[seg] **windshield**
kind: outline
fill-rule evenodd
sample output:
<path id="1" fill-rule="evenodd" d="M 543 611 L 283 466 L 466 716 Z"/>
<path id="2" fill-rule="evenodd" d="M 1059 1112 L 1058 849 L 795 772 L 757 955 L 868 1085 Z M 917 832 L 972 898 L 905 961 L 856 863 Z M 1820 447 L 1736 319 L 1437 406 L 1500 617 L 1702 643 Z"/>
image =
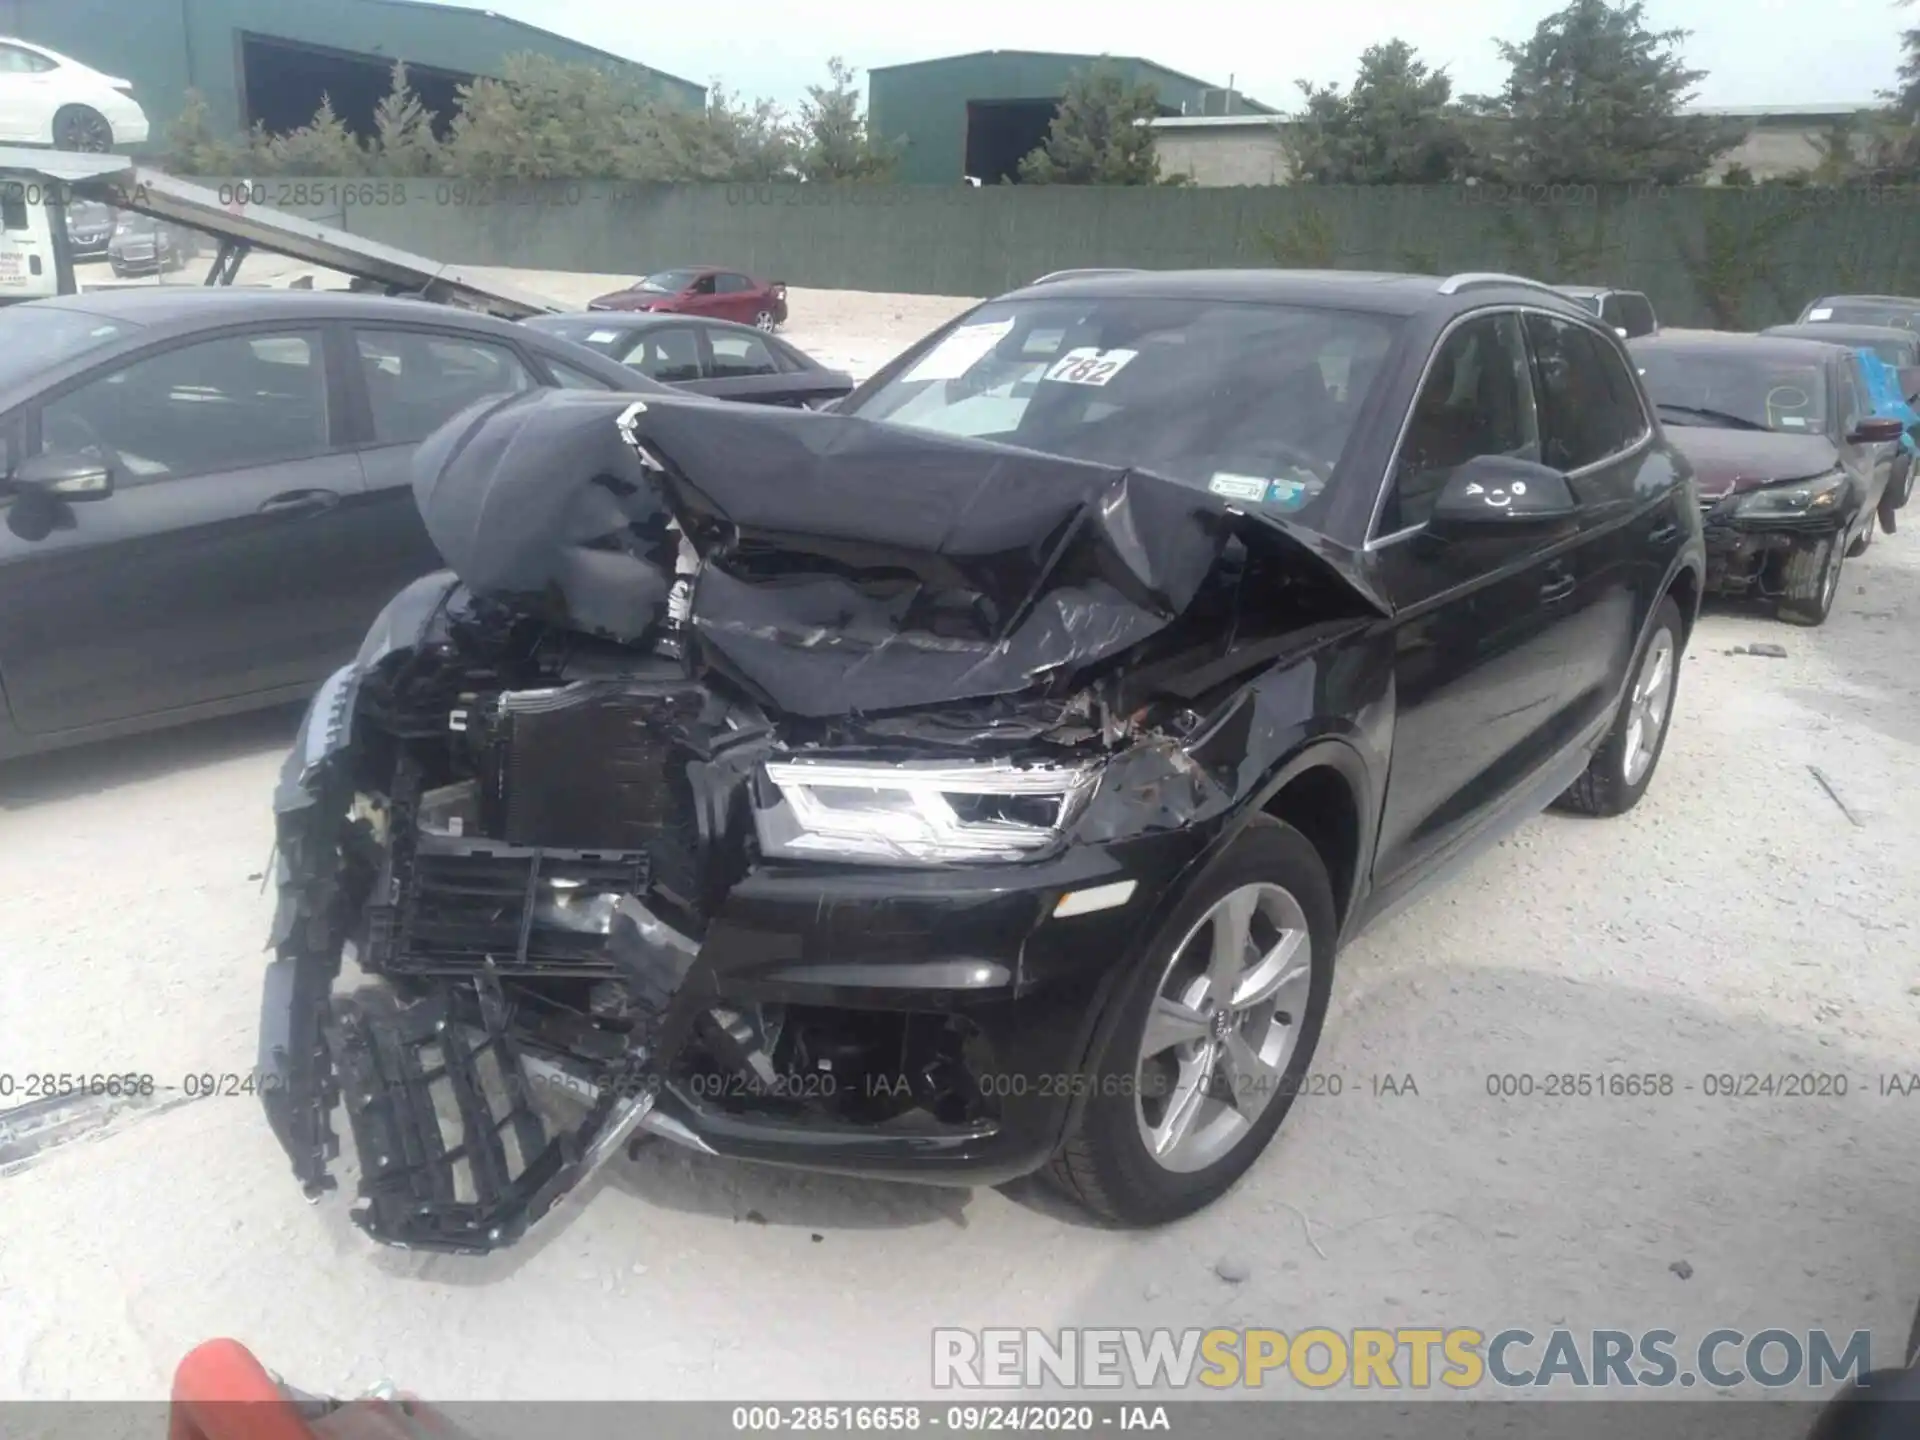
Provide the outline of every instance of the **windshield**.
<path id="1" fill-rule="evenodd" d="M 1905 329 L 1920 329 L 1920 310 L 1908 303 L 1853 300 L 1825 300 L 1809 310 L 1807 318 L 1811 322 L 1883 326 Z"/>
<path id="2" fill-rule="evenodd" d="M 690 287 L 700 272 L 690 269 L 681 269 L 655 273 L 638 281 L 633 288 L 668 294 L 678 294 Z"/>
<path id="3" fill-rule="evenodd" d="M 1808 433 L 1822 433 L 1826 425 L 1826 382 L 1822 369 L 1813 364 L 1729 353 L 1642 351 L 1636 357 L 1648 391 L 1666 424 Z"/>
<path id="4" fill-rule="evenodd" d="M 1261 304 L 1134 298 L 1049 298 L 987 304 L 970 314 L 891 378 L 849 399 L 841 413 L 937 433 L 983 439 L 1102 464 L 1144 469 L 1236 501 L 1288 512 L 1308 512 L 1325 492 L 1400 323 L 1396 318 L 1363 313 Z"/>
<path id="5" fill-rule="evenodd" d="M 14 306 L 5 313 L 6 346 L 0 348 L 0 388 L 9 387 L 131 333 L 139 327 L 84 312 L 62 308 L 42 308 L 29 304 Z"/>

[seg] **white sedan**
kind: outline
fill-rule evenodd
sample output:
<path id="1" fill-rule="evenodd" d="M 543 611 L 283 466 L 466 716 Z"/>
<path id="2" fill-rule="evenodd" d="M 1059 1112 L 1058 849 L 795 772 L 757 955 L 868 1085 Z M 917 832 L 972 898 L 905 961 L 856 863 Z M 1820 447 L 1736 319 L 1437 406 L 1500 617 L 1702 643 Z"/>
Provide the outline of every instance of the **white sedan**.
<path id="1" fill-rule="evenodd" d="M 146 142 L 150 133 L 147 115 L 133 97 L 129 81 L 104 74 L 58 52 L 16 38 L 0 37 L 0 143 L 48 145 L 65 150 L 103 152 Z"/>

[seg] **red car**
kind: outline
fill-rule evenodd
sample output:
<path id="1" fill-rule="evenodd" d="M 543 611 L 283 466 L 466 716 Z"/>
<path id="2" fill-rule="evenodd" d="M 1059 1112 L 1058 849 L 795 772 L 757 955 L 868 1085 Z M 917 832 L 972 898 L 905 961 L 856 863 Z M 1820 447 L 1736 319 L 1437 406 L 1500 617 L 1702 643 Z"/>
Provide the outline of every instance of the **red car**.
<path id="1" fill-rule="evenodd" d="M 771 332 L 787 320 L 786 285 L 778 282 L 762 282 L 740 272 L 708 267 L 689 267 L 659 272 L 638 280 L 629 288 L 597 297 L 588 303 L 588 310 L 651 311 L 696 315 L 750 324 Z"/>

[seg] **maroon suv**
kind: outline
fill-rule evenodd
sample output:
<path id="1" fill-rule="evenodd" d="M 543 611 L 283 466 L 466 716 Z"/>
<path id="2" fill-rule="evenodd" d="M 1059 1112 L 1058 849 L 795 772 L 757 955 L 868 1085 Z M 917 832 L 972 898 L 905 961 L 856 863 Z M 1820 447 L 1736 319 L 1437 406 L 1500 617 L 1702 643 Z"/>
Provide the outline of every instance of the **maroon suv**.
<path id="1" fill-rule="evenodd" d="M 772 331 L 786 321 L 788 312 L 785 283 L 760 281 L 741 272 L 709 267 L 687 267 L 650 274 L 627 288 L 597 297 L 588 303 L 588 310 L 653 311 L 697 315 L 755 325 L 765 331 Z"/>

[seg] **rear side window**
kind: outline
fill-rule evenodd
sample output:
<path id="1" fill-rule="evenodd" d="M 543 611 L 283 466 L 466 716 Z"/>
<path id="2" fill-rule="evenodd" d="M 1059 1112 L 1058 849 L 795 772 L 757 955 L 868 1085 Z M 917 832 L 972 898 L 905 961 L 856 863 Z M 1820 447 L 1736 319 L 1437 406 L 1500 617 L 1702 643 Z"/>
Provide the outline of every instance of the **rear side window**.
<path id="1" fill-rule="evenodd" d="M 1440 346 L 1415 406 L 1378 529 L 1383 536 L 1426 523 L 1439 494 L 1456 467 L 1478 457 L 1498 455 L 1538 460 L 1539 430 L 1519 318 L 1511 312 L 1476 317 L 1458 326 Z"/>
<path id="2" fill-rule="evenodd" d="M 778 374 L 781 367 L 770 347 L 756 335 L 739 335 L 728 333 L 710 334 L 711 367 L 709 373 L 712 378 L 735 378 Z"/>
<path id="3" fill-rule="evenodd" d="M 536 387 L 533 379 L 511 347 L 464 336 L 397 330 L 357 330 L 356 341 L 373 417 L 375 444 L 417 443 L 464 408 L 486 397 L 513 394 Z"/>
<path id="4" fill-rule="evenodd" d="M 1579 470 L 1630 448 L 1647 433 L 1647 423 L 1627 368 L 1615 348 L 1585 325 L 1531 312 L 1525 322 L 1534 360 L 1540 412 L 1541 460 L 1563 471 Z"/>
<path id="5" fill-rule="evenodd" d="M 749 277 L 735 273 L 723 273 L 715 277 L 715 293 L 743 293 L 754 288 Z"/>

